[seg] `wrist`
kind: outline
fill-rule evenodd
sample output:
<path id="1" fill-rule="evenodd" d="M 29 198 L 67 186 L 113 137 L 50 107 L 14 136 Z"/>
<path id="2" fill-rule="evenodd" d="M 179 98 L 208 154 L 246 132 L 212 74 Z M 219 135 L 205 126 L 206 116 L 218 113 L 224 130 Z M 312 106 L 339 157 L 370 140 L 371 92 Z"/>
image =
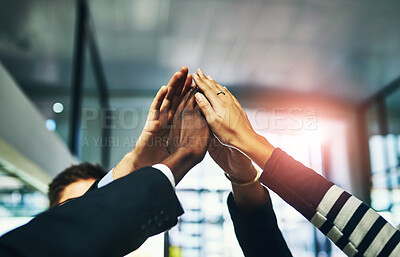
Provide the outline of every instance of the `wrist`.
<path id="1" fill-rule="evenodd" d="M 249 139 L 253 139 L 258 137 L 259 135 L 252 129 L 241 134 L 238 130 L 237 132 L 230 143 L 230 144 L 243 152 L 245 152 L 246 148 L 248 148 Z"/>
<path id="2" fill-rule="evenodd" d="M 229 171 L 225 172 L 229 177 L 233 181 L 239 183 L 246 183 L 253 180 L 257 175 L 257 171 L 255 167 L 250 163 L 250 165 L 248 168 L 242 169 L 239 171 Z"/>
<path id="3" fill-rule="evenodd" d="M 118 164 L 113 171 L 113 176 L 114 180 L 118 179 L 125 176 L 129 174 L 135 170 L 139 168 L 135 163 L 136 155 L 132 152 L 128 152 Z"/>
<path id="4" fill-rule="evenodd" d="M 241 187 L 253 185 L 253 184 L 258 183 L 258 180 L 261 174 L 256 168 L 253 169 L 254 173 L 253 177 L 249 178 L 241 179 L 236 178 L 238 177 L 232 177 L 230 174 L 226 173 L 225 174 L 226 178 L 231 181 L 232 185 L 237 186 L 241 186 Z"/>
<path id="5" fill-rule="evenodd" d="M 137 157 L 138 156 L 136 152 L 133 150 L 125 155 L 124 158 L 125 161 L 130 164 L 130 166 L 135 170 L 143 167 L 145 166 L 141 166 Z"/>
<path id="6" fill-rule="evenodd" d="M 144 163 L 140 163 L 138 156 L 144 156 L 140 154 L 136 147 L 134 149 L 125 155 L 124 159 L 131 164 L 131 166 L 135 168 L 135 169 L 139 169 L 146 166 L 150 166 Z"/>
<path id="7" fill-rule="evenodd" d="M 156 160 L 158 159 L 154 157 L 158 155 L 158 154 L 153 152 L 153 154 L 150 149 L 146 149 L 141 147 L 136 146 L 132 151 L 127 154 L 124 158 L 126 158 L 136 170 L 147 166 L 151 166 L 160 162 Z"/>
<path id="8" fill-rule="evenodd" d="M 196 164 L 197 164 L 197 158 L 195 153 L 186 147 L 178 147 L 173 154 L 177 156 L 186 162 L 190 163 L 194 163 L 193 166 Z"/>
<path id="9" fill-rule="evenodd" d="M 191 168 L 197 164 L 194 160 L 193 155 L 193 153 L 184 148 L 178 148 L 176 151 L 163 161 L 161 163 L 165 165 L 170 169 L 173 174 L 175 181 L 177 185 L 183 177 Z"/>
<path id="10" fill-rule="evenodd" d="M 261 168 L 264 168 L 265 164 L 268 160 L 272 153 L 275 148 L 268 142 L 269 141 L 255 132 L 251 135 L 247 136 L 246 140 L 242 140 L 240 151 L 241 150 Z"/>
<path id="11" fill-rule="evenodd" d="M 269 195 L 268 190 L 259 183 L 256 183 L 245 187 L 232 185 L 232 192 L 234 201 L 236 206 L 238 210 L 244 213 L 250 213 L 266 204 L 267 201 L 271 201 Z"/>

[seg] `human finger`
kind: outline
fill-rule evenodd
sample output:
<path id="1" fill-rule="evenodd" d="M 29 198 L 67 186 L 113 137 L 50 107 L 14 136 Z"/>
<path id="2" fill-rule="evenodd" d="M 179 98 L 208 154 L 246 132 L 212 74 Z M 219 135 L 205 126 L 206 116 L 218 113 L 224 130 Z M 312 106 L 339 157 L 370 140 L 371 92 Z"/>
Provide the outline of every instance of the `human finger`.
<path id="1" fill-rule="evenodd" d="M 193 74 L 193 78 L 195 82 L 195 83 L 203 93 L 213 107 L 218 109 L 222 105 L 224 100 L 217 95 L 220 90 L 217 86 L 213 85 L 210 83 L 205 79 L 196 74 Z"/>
<path id="2" fill-rule="evenodd" d="M 208 75 L 208 76 L 199 68 L 197 72 L 197 73 L 199 76 L 200 77 L 206 81 L 206 83 L 210 84 L 210 85 L 219 89 L 220 92 L 221 90 L 222 92 L 223 88 L 224 87 L 219 84 Z"/>
<path id="3" fill-rule="evenodd" d="M 186 78 L 185 84 L 181 93 L 182 98 L 190 88 L 191 90 L 193 83 L 193 79 L 191 74 L 189 73 Z"/>
<path id="4" fill-rule="evenodd" d="M 198 92 L 195 95 L 195 99 L 197 104 L 202 112 L 206 119 L 208 124 L 212 127 L 215 123 L 219 116 L 218 115 L 213 108 L 208 100 L 202 93 Z"/>
<path id="5" fill-rule="evenodd" d="M 160 108 L 167 92 L 167 88 L 164 84 L 159 90 L 156 95 L 149 109 L 148 119 L 153 120 L 154 120 L 158 119 Z"/>
<path id="6" fill-rule="evenodd" d="M 190 94 L 187 102 L 185 106 L 185 108 L 191 109 L 191 110 L 195 108 L 196 103 L 194 95 L 195 95 L 196 92 L 193 88 L 190 92 Z"/>
<path id="7" fill-rule="evenodd" d="M 185 107 L 186 106 L 190 96 L 193 92 L 194 90 L 192 87 L 190 90 L 186 92 L 186 93 L 182 98 L 182 99 L 179 104 L 176 110 L 174 117 L 178 117 L 179 115 Z"/>
<path id="8" fill-rule="evenodd" d="M 186 81 L 187 83 L 189 72 L 188 74 L 188 69 L 186 66 L 182 66 L 180 72 L 182 75 L 182 77 L 181 77 L 176 85 L 176 88 L 174 93 L 173 98 L 177 97 L 179 99 L 178 102 L 179 102 L 181 96 L 183 96 L 182 92 L 183 92 L 185 85 L 186 87 Z"/>
<path id="9" fill-rule="evenodd" d="M 182 89 L 183 84 L 186 79 L 186 75 L 179 71 L 174 74 L 170 80 L 167 86 L 168 87 L 168 91 L 164 100 L 162 104 L 161 109 L 169 109 L 171 105 L 172 101 L 173 98 L 177 90 L 179 91 L 179 87 L 181 91 Z"/>
<path id="10" fill-rule="evenodd" d="M 232 98 L 232 99 L 239 108 L 243 109 L 241 105 L 237 99 L 230 91 L 227 87 L 226 88 L 224 85 L 223 90 L 228 96 Z"/>
<path id="11" fill-rule="evenodd" d="M 170 108 L 169 107 L 172 117 L 183 96 L 185 96 L 185 95 L 191 87 L 192 81 L 192 75 L 190 74 L 186 74 L 186 78 L 184 84 L 183 82 L 182 87 L 178 87 L 175 92 L 173 97 L 172 100 Z"/>

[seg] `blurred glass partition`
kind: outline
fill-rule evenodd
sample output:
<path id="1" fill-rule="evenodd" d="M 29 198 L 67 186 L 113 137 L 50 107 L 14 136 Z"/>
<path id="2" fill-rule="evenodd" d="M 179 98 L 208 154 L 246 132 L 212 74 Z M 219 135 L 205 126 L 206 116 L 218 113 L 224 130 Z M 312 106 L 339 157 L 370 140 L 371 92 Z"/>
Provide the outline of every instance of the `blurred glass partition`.
<path id="1" fill-rule="evenodd" d="M 187 174 L 177 187 L 177 193 L 185 212 L 181 217 L 177 226 L 173 228 L 169 231 L 170 245 L 170 257 L 175 257 L 182 256 L 189 257 L 212 256 L 243 256 L 234 234 L 233 227 L 227 207 L 226 200 L 230 190 L 230 182 L 223 176 L 223 172 L 207 153 L 204 160 Z"/>
<path id="2" fill-rule="evenodd" d="M 372 179 L 371 202 L 372 207 L 376 210 L 395 226 L 400 226 L 400 103 L 400 90 L 398 89 L 385 97 L 383 102 L 379 102 L 372 105 L 367 111 L 367 116 L 369 136 L 369 143 Z M 377 108 L 381 103 L 381 109 Z"/>
<path id="3" fill-rule="evenodd" d="M 47 209 L 48 203 L 47 196 L 41 192 L 35 189 L 31 186 L 25 183 L 15 176 L 9 173 L 0 167 L 0 221 L 4 217 L 31 217 Z"/>
<path id="4" fill-rule="evenodd" d="M 48 201 L 47 197 L 44 193 L 40 192 L 0 167 L 0 236 L 9 231 L 26 223 L 39 213 L 46 210 L 48 206 Z"/>
<path id="5" fill-rule="evenodd" d="M 398 88 L 398 89 L 388 96 L 386 99 L 387 116 L 388 120 L 388 127 L 389 133 L 396 135 L 400 135 L 400 88 Z M 398 149 L 400 148 L 397 148 L 397 153 L 399 152 Z"/>

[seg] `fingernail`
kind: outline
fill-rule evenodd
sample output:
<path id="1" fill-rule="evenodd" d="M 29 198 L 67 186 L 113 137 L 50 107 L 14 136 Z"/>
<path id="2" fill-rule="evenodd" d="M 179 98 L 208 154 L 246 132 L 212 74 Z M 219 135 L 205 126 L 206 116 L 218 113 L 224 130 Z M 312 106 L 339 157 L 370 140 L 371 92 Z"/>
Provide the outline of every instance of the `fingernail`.
<path id="1" fill-rule="evenodd" d="M 196 101 L 199 102 L 202 100 L 202 96 L 201 93 L 196 93 L 195 96 Z"/>
<path id="2" fill-rule="evenodd" d="M 202 70 L 199 68 L 198 67 L 198 72 L 201 74 L 203 74 Z"/>
<path id="3" fill-rule="evenodd" d="M 213 80 L 211 76 L 207 76 L 208 79 Z"/>

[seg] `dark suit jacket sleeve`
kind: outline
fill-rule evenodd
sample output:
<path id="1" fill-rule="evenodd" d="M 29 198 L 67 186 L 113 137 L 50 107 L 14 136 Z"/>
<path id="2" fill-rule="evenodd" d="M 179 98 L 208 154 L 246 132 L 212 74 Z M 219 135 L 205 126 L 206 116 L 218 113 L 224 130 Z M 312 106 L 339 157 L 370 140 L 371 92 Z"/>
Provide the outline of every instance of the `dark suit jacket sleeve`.
<path id="1" fill-rule="evenodd" d="M 244 254 L 247 257 L 259 257 L 263 256 L 278 257 L 290 257 L 292 256 L 278 226 L 276 217 L 272 207 L 270 197 L 264 205 L 250 213 L 244 213 L 239 211 L 236 206 L 231 192 L 228 197 L 228 206 L 234 227 L 236 236 Z"/>
<path id="2" fill-rule="evenodd" d="M 265 166 L 259 181 L 282 197 L 285 201 L 291 205 L 304 215 L 308 220 L 330 239 L 349 256 L 362 256 L 373 257 L 400 256 L 400 232 L 392 226 L 381 216 L 358 199 L 297 161 L 278 148 L 279 149 L 275 149 Z"/>
<path id="3" fill-rule="evenodd" d="M 0 256 L 70 256 L 122 256 L 138 248 L 148 237 L 164 231 L 177 223 L 177 217 L 184 213 L 168 178 L 157 169 L 147 167 L 136 171 L 125 177 L 117 180 L 99 189 L 92 188 L 83 196 L 67 202 L 60 206 L 49 210 L 39 215 L 27 224 L 8 233 L 0 238 Z"/>

